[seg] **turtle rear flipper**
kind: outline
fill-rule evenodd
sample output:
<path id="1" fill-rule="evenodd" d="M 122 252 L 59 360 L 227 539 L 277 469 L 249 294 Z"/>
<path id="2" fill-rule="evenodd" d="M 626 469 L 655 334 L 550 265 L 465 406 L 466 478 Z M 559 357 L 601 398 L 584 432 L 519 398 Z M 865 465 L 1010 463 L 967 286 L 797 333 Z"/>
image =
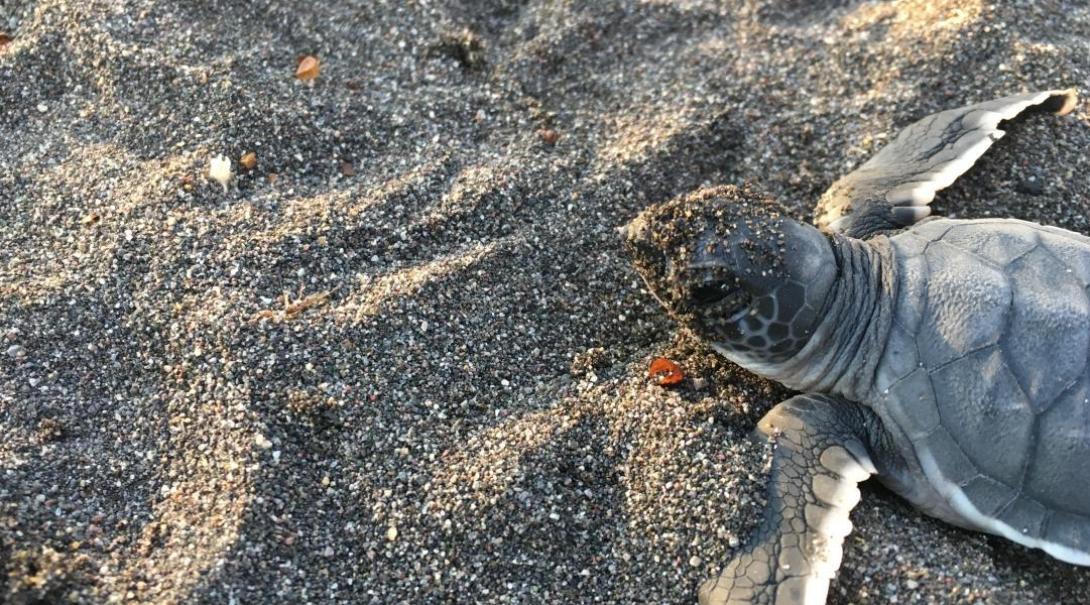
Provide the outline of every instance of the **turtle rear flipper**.
<path id="1" fill-rule="evenodd" d="M 852 237 L 865 238 L 879 231 L 903 228 L 931 215 L 930 204 L 937 191 L 950 185 L 982 156 L 992 144 L 1006 133 L 1000 129 L 1003 122 L 1014 119 L 1027 110 L 1036 109 L 1063 115 L 1073 110 L 1077 102 L 1075 89 L 1020 94 L 937 113 L 920 120 L 902 130 L 894 140 L 859 168 L 836 181 L 821 197 L 815 210 L 815 224 L 824 230 L 844 233 Z"/>
<path id="2" fill-rule="evenodd" d="M 743 552 L 729 563 L 718 577 L 706 581 L 699 589 L 699 602 L 703 605 L 747 605 L 752 604 L 799 605 L 824 603 L 829 583 L 840 565 L 843 541 L 853 528 L 848 515 L 860 498 L 856 484 L 875 472 L 866 444 L 872 443 L 882 426 L 872 412 L 860 405 L 824 395 L 799 395 L 779 404 L 760 421 L 759 431 L 776 438 L 766 512 L 762 523 Z"/>

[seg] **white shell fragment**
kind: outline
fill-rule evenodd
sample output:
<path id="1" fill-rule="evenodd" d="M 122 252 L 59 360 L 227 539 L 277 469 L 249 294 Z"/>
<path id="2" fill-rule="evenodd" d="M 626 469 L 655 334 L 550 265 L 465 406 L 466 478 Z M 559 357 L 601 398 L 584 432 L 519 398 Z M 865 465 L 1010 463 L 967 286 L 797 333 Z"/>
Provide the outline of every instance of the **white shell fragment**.
<path id="1" fill-rule="evenodd" d="M 232 177 L 232 173 L 231 160 L 223 155 L 211 157 L 209 165 L 208 174 L 210 178 L 220 183 L 223 187 L 225 193 L 227 192 L 228 184 Z"/>

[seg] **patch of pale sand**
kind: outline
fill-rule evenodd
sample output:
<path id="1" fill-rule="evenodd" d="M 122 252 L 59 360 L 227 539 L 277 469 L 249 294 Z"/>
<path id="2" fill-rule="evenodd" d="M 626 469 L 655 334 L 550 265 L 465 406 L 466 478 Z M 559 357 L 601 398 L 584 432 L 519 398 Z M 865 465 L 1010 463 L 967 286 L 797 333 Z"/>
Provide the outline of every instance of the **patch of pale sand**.
<path id="1" fill-rule="evenodd" d="M 557 434 L 564 432 L 579 423 L 586 411 L 580 401 L 572 399 L 558 401 L 556 406 L 545 410 L 521 413 L 475 432 L 464 443 L 441 454 L 430 470 L 434 487 L 428 508 L 454 513 L 469 506 L 490 506 L 506 493 L 509 487 L 524 469 L 523 460 L 527 454 L 549 445 Z"/>
<path id="2" fill-rule="evenodd" d="M 921 56 L 934 57 L 945 56 L 961 34 L 986 17 L 988 9 L 982 0 L 906 0 L 898 2 L 863 3 L 846 14 L 839 22 L 844 36 L 865 36 L 861 41 L 866 41 L 875 27 L 884 24 L 887 28 L 882 40 L 874 40 L 873 43 L 885 45 L 891 48 L 910 48 Z M 887 102 L 891 99 L 904 98 L 918 92 L 911 79 L 905 79 L 899 70 L 882 65 L 882 69 L 874 72 L 871 87 L 853 95 L 849 102 L 860 106 L 868 102 Z"/>
<path id="3" fill-rule="evenodd" d="M 770 456 L 770 450 L 747 440 L 730 445 L 730 454 L 719 449 L 710 455 L 701 450 L 708 444 L 708 426 L 698 419 L 715 414 L 723 402 L 711 396 L 688 402 L 679 393 L 653 385 L 644 375 L 642 363 L 629 368 L 624 378 L 604 381 L 583 380 L 544 402 L 545 409 L 525 412 L 477 430 L 463 444 L 445 451 L 429 469 L 433 490 L 426 510 L 451 515 L 464 514 L 466 508 L 483 510 L 498 503 L 520 477 L 537 471 L 529 465 L 538 451 L 554 446 L 560 435 L 589 417 L 604 418 L 607 456 L 619 455 L 622 487 L 621 501 L 624 532 L 653 544 L 668 544 L 671 551 L 683 551 L 689 547 L 679 535 L 694 532 L 690 519 L 677 513 L 687 509 L 705 509 L 704 503 L 691 502 L 681 486 L 691 486 L 699 477 L 713 504 L 734 497 L 746 510 L 756 505 L 748 495 L 742 495 L 754 478 L 738 472 L 742 454 Z M 737 537 L 744 529 L 737 514 L 725 524 L 721 506 L 711 509 L 707 522 L 724 524 L 719 536 Z"/>
<path id="4" fill-rule="evenodd" d="M 664 104 L 645 107 L 607 118 L 608 125 L 603 136 L 604 140 L 596 151 L 595 172 L 606 174 L 616 170 L 620 166 L 648 158 L 653 155 L 672 139 L 684 133 L 692 124 L 690 116 L 673 104 Z"/>
<path id="5" fill-rule="evenodd" d="M 867 2 L 850 11 L 840 22 L 847 31 L 867 30 L 882 22 L 888 25 L 887 39 L 896 43 L 910 42 L 933 37 L 955 37 L 961 31 L 970 26 L 985 14 L 984 0 L 903 0 L 896 2 Z"/>
<path id="6" fill-rule="evenodd" d="M 227 289 L 217 285 L 205 290 L 197 292 L 187 292 L 177 296 L 177 300 L 171 307 L 172 318 L 180 324 L 187 326 L 191 331 L 200 327 L 218 325 L 235 315 L 240 306 L 250 302 L 245 293 Z"/>
<path id="7" fill-rule="evenodd" d="M 202 63 L 188 63 L 182 60 L 176 51 L 191 44 L 192 32 L 182 28 L 164 28 L 159 35 L 175 40 L 173 44 L 149 45 L 123 40 L 101 24 L 112 19 L 121 22 L 132 22 L 134 15 L 146 17 L 141 0 L 92 0 L 85 2 L 71 2 L 67 0 L 38 0 L 31 18 L 22 24 L 20 29 L 30 34 L 16 38 L 8 50 L 12 55 L 21 52 L 33 52 L 43 44 L 39 33 L 48 32 L 52 23 L 64 20 L 73 25 L 62 30 L 64 49 L 69 61 L 82 67 L 90 66 L 94 75 L 95 103 L 87 105 L 83 118 L 95 114 L 110 120 L 124 104 L 120 102 L 130 84 L 129 75 L 123 70 L 114 69 L 111 58 L 122 57 L 150 67 L 170 69 L 185 77 L 207 82 L 211 73 L 228 69 L 238 58 L 236 53 L 228 52 L 213 55 Z"/>
<path id="8" fill-rule="evenodd" d="M 9 266 L 18 270 L 18 274 L 28 277 L 21 283 L 14 278 L 10 279 L 3 275 L 0 285 L 0 299 L 4 304 L 15 303 L 30 305 L 41 302 L 52 293 L 61 291 L 73 282 L 71 278 L 54 272 L 43 271 L 39 274 L 31 273 L 34 264 L 17 258 L 12 260 Z"/>
<path id="9" fill-rule="evenodd" d="M 675 404 L 680 404 L 677 395 L 660 389 L 655 393 L 648 393 L 646 381 L 637 371 L 636 376 L 621 383 L 614 381 L 596 385 L 597 380 L 579 382 L 573 388 L 540 397 L 535 406 L 545 408 L 526 411 L 479 428 L 462 443 L 442 453 L 430 471 L 440 496 L 436 503 L 444 504 L 442 493 L 454 495 L 446 504 L 453 508 L 460 507 L 458 491 L 467 487 L 475 502 L 482 505 L 494 503 L 523 469 L 523 459 L 532 452 L 551 445 L 559 434 L 575 426 L 588 415 L 604 416 L 608 421 L 609 441 L 613 444 L 634 443 L 633 453 L 640 458 L 645 448 L 656 449 L 659 440 L 672 432 L 660 422 L 663 396 Z M 684 414 L 687 410 L 683 406 L 670 409 L 675 414 Z"/>
<path id="10" fill-rule="evenodd" d="M 858 37 L 863 41 L 881 24 L 888 26 L 883 39 L 872 42 L 893 48 L 913 47 L 925 56 L 945 56 L 961 34 L 987 15 L 987 8 L 982 0 L 908 0 L 894 3 L 862 3 L 849 9 L 839 20 L 838 30 L 846 37 Z M 595 172 L 602 174 L 613 172 L 620 166 L 647 159 L 675 138 L 684 134 L 705 117 L 706 109 L 696 109 L 678 104 L 677 100 L 667 100 L 656 104 L 632 105 L 603 117 L 602 141 L 595 150 Z M 751 59 L 767 51 L 769 29 L 754 18 L 739 18 L 734 36 L 704 36 L 686 42 L 687 51 L 707 60 L 724 56 L 736 62 L 740 71 L 756 68 Z M 834 99 L 837 106 L 857 106 L 911 96 L 918 92 L 911 79 L 905 79 L 898 70 L 879 62 L 872 68 L 871 85 L 847 97 L 839 96 Z M 880 134 L 873 138 L 868 134 L 855 149 L 859 155 L 870 155 L 886 139 Z M 674 84 L 657 79 L 641 81 L 639 74 L 633 74 L 634 90 L 668 88 Z M 799 103 L 821 103 L 832 99 L 799 97 Z M 680 89 L 685 67 L 679 64 L 677 75 Z M 697 91 L 690 92 L 681 102 L 691 102 Z M 755 54 L 744 51 L 734 56 L 741 49 L 751 49 Z"/>
<path id="11" fill-rule="evenodd" d="M 734 428 L 724 429 L 734 439 L 726 443 L 717 442 L 715 436 L 723 434 L 724 426 L 710 424 L 705 420 L 722 413 L 723 399 L 707 393 L 697 398 L 655 385 L 644 376 L 645 364 L 635 364 L 621 384 L 609 383 L 588 389 L 584 397 L 597 402 L 608 421 L 613 446 L 624 452 L 623 506 L 627 532 L 653 544 L 667 545 L 672 551 L 685 552 L 690 546 L 680 536 L 687 533 L 694 540 L 713 537 L 711 530 L 694 528 L 693 517 L 701 517 L 719 536 L 737 536 L 745 532 L 744 518 L 733 509 L 748 510 L 755 506 L 749 483 L 754 479 L 739 471 L 747 457 L 768 457 L 771 450 L 745 437 Z M 683 490 L 681 486 L 697 486 L 698 499 Z"/>
<path id="12" fill-rule="evenodd" d="M 493 241 L 474 244 L 462 250 L 425 262 L 375 276 L 363 275 L 358 278 L 358 287 L 327 312 L 338 321 L 356 323 L 377 315 L 397 299 L 410 297 L 430 283 L 468 269 L 514 246 L 518 240 L 514 235 Z"/>
<path id="13" fill-rule="evenodd" d="M 468 166 L 459 171 L 454 177 L 449 190 L 445 193 L 417 219 L 415 226 L 427 227 L 470 214 L 488 194 L 512 185 L 519 174 L 519 169 L 511 162 L 495 162 L 489 164 Z"/>
<path id="14" fill-rule="evenodd" d="M 381 182 L 369 187 L 360 197 L 359 202 L 347 208 L 345 214 L 348 219 L 355 220 L 366 220 L 366 214 L 392 198 L 397 198 L 432 179 L 446 177 L 443 173 L 444 167 L 449 160 L 449 154 L 438 152 L 434 157 L 429 153 L 419 155 L 429 159 L 402 171 L 394 177 L 386 179 Z"/>
<path id="15" fill-rule="evenodd" d="M 272 213 L 258 211 L 253 201 L 230 202 L 218 207 L 173 207 L 171 198 L 178 187 L 206 187 L 206 163 L 213 151 L 203 147 L 162 159 L 143 161 L 115 145 L 91 144 L 74 148 L 67 160 L 33 176 L 32 186 L 42 192 L 52 192 L 51 197 L 70 201 L 66 207 L 50 209 L 57 214 L 51 237 L 38 239 L 32 247 L 15 250 L 7 266 L 11 278 L 0 280 L 0 299 L 28 305 L 39 303 L 74 286 L 90 291 L 95 287 L 94 278 L 110 273 L 110 261 L 122 243 L 120 236 L 111 236 L 107 225 L 122 225 L 137 211 L 157 207 L 166 217 L 160 233 L 146 234 L 151 239 L 170 236 L 175 223 L 187 224 L 202 232 L 213 231 L 225 234 L 215 256 L 227 259 L 253 244 L 279 242 L 297 236 L 313 234 L 325 224 L 367 222 L 369 212 L 381 210 L 385 204 L 440 173 L 445 162 L 442 157 L 430 160 L 360 192 L 358 187 L 331 189 L 316 195 L 290 198 Z M 345 309 L 354 307 L 356 320 L 378 313 L 386 296 L 410 296 L 427 283 L 477 263 L 509 246 L 510 240 L 476 244 L 463 251 L 375 278 L 362 277 L 362 299 L 350 295 L 334 314 L 343 317 Z M 216 286 L 204 292 L 182 294 L 173 309 L 175 317 L 203 326 L 223 320 L 241 301 L 241 294 Z M 470 211 L 465 200 L 480 198 L 480 187 L 487 187 L 495 169 L 473 166 L 465 170 L 449 192 L 422 213 L 418 223 L 426 224 Z M 77 177 L 90 167 L 95 173 L 112 175 L 109 189 L 100 195 L 87 195 L 96 189 Z M 97 230 L 103 237 L 73 237 L 74 230 Z"/>
<path id="16" fill-rule="evenodd" d="M 122 595 L 130 603 L 176 603 L 191 599 L 193 591 L 222 565 L 229 550 L 236 546 L 245 515 L 253 495 L 251 477 L 259 468 L 253 461 L 269 443 L 262 437 L 241 431 L 243 423 L 224 421 L 230 416 L 253 419 L 252 412 L 241 408 L 228 411 L 214 392 L 204 392 L 198 396 L 205 400 L 193 411 L 184 401 L 188 394 L 179 393 L 165 405 L 169 418 L 169 439 L 162 446 L 158 461 L 160 490 L 151 506 L 151 519 L 144 525 L 138 539 L 115 552 L 92 554 L 102 585 L 108 586 L 111 596 Z M 223 430 L 208 430 L 214 425 Z"/>
<path id="17" fill-rule="evenodd" d="M 44 170 L 34 169 L 35 159 L 29 158 L 16 168 L 17 172 L 29 177 L 29 189 L 40 197 L 60 202 L 26 209 L 26 217 L 33 226 L 48 225 L 48 229 L 39 227 L 28 240 L 28 245 L 12 250 L 7 268 L 0 269 L 0 298 L 31 304 L 39 302 L 71 285 L 93 288 L 93 278 L 108 275 L 110 261 L 122 242 L 107 226 L 123 226 L 135 211 L 161 203 L 191 170 L 201 153 L 197 151 L 154 160 L 141 160 L 117 145 L 90 143 L 73 146 L 64 160 Z M 86 178 L 87 171 L 108 176 L 88 182 Z M 125 228 L 118 228 L 113 232 L 124 236 Z M 80 231 L 92 231 L 94 236 L 88 237 Z"/>
<path id="18" fill-rule="evenodd" d="M 174 221 L 215 225 L 214 229 L 224 235 L 217 255 L 229 258 L 241 250 L 256 244 L 274 244 L 295 237 L 310 236 L 335 227 L 340 228 L 371 222 L 369 214 L 386 210 L 393 200 L 399 200 L 407 193 L 441 174 L 446 158 L 440 157 L 430 159 L 403 171 L 395 177 L 382 180 L 375 184 L 345 184 L 332 187 L 318 194 L 286 198 L 272 210 L 260 208 L 261 197 L 229 203 L 221 208 L 189 208 L 173 211 L 170 216 Z M 278 179 L 272 186 L 290 188 L 290 184 Z"/>
<path id="19" fill-rule="evenodd" d="M 227 233 L 224 246 L 225 251 L 258 243 L 276 243 L 292 237 L 310 236 L 330 226 L 345 227 L 370 221 L 369 213 L 386 210 L 391 200 L 399 200 L 402 195 L 439 174 L 445 162 L 443 158 L 430 160 L 407 170 L 397 176 L 370 187 L 349 186 L 339 189 L 331 189 L 318 194 L 291 198 L 277 208 L 274 216 L 264 216 L 269 224 L 261 228 L 250 224 L 246 230 L 223 229 Z M 419 221 L 423 223 L 437 219 L 451 211 L 451 205 L 460 202 L 462 198 L 456 183 L 451 192 L 438 200 L 431 209 L 424 209 Z M 253 222 L 259 213 L 251 203 L 240 205 L 243 214 L 236 213 L 218 218 L 228 221 L 227 227 L 236 222 Z M 186 217 L 196 220 L 206 220 L 207 210 L 195 209 L 186 213 Z"/>

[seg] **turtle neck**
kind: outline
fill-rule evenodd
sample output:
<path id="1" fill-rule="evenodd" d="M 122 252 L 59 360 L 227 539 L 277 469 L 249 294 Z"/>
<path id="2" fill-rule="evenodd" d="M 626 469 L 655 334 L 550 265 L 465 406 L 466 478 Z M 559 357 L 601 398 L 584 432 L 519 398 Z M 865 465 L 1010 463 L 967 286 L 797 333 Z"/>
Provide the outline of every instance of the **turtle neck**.
<path id="1" fill-rule="evenodd" d="M 837 268 L 837 277 L 827 296 L 821 315 L 822 319 L 810 340 L 795 356 L 767 372 L 762 372 L 792 388 L 804 391 L 836 394 L 854 401 L 866 401 L 889 335 L 894 310 L 892 302 L 896 299 L 896 283 L 891 248 L 888 238 L 881 236 L 864 242 L 834 233 L 830 241 Z"/>

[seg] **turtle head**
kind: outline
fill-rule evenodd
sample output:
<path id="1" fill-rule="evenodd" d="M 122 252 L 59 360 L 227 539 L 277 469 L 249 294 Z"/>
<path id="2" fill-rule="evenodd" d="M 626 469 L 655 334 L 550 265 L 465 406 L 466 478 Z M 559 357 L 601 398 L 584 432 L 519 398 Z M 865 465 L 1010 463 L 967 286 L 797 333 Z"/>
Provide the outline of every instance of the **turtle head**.
<path id="1" fill-rule="evenodd" d="M 784 216 L 773 203 L 746 187 L 722 186 L 698 191 L 651 208 L 632 221 L 627 228 L 627 246 L 645 283 L 672 316 L 729 357 L 772 363 L 788 359 L 804 346 L 820 321 L 819 314 L 836 278 L 836 262 L 829 239 L 815 228 Z"/>

